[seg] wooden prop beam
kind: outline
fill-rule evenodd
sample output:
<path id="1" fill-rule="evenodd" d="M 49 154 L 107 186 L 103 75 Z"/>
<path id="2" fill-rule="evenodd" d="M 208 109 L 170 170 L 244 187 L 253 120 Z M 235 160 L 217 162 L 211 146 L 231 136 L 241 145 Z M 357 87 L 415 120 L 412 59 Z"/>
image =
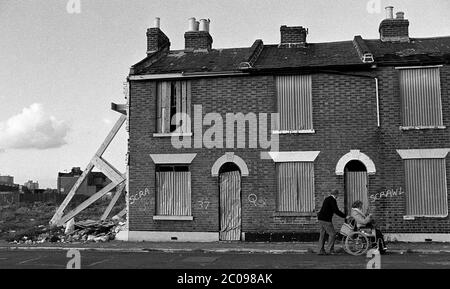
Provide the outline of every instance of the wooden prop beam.
<path id="1" fill-rule="evenodd" d="M 114 196 L 111 200 L 108 206 L 103 214 L 101 218 L 102 221 L 107 219 L 106 218 L 108 217 L 123 191 L 125 187 L 125 182 L 122 183 L 122 184 L 117 187 L 117 190 Z"/>
<path id="2" fill-rule="evenodd" d="M 78 207 L 75 211 L 92 198 L 101 192 L 104 194 L 108 193 L 111 189 L 122 183 L 125 179 L 111 165 L 101 158 L 103 154 L 106 150 L 126 120 L 127 116 L 122 114 L 113 127 L 82 174 L 78 179 L 60 206 L 55 213 L 50 222 L 51 225 L 60 225 L 64 223 L 63 220 L 67 221 L 72 218 L 62 217 L 65 209 L 73 197 L 80 186 L 95 166 L 99 166 L 99 170 L 100 168 L 111 179 L 112 183 L 94 195 Z M 71 216 L 73 217 L 77 214 L 73 215 L 71 212 Z M 106 191 L 103 191 L 107 188 L 110 188 Z M 89 206 L 92 202 L 88 204 Z"/>
<path id="3" fill-rule="evenodd" d="M 126 215 L 127 211 L 127 208 L 124 208 L 121 212 L 116 215 L 117 216 L 121 218 L 125 215 Z"/>
<path id="4" fill-rule="evenodd" d="M 93 195 L 73 210 L 59 220 L 58 225 L 62 225 L 64 224 L 86 208 L 107 193 L 117 186 L 117 184 L 112 182 L 105 187 L 101 190 Z"/>
<path id="5" fill-rule="evenodd" d="M 62 216 L 64 211 L 64 210 L 67 206 L 80 186 L 92 170 L 94 166 L 91 161 L 82 174 L 74 184 L 64 200 L 61 204 L 52 218 L 50 222 L 50 224 L 56 224 Z"/>
<path id="6" fill-rule="evenodd" d="M 122 182 L 125 180 L 122 175 L 118 172 L 108 163 L 100 157 L 94 157 L 92 161 L 95 167 L 105 174 L 111 181 L 117 184 Z"/>

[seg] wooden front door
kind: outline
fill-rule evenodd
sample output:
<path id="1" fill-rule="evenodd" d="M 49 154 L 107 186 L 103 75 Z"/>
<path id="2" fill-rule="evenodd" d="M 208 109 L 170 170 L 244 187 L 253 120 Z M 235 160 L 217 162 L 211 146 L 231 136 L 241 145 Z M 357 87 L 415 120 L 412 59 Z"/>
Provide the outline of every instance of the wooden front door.
<path id="1" fill-rule="evenodd" d="M 219 239 L 226 241 L 235 241 L 241 239 L 241 175 L 239 171 L 230 171 L 219 174 L 220 192 L 220 228 Z"/>
<path id="2" fill-rule="evenodd" d="M 346 200 L 345 204 L 346 208 L 346 213 L 350 214 L 353 202 L 359 200 L 363 202 L 363 212 L 367 212 L 369 206 L 368 197 L 368 175 L 366 171 L 347 171 L 345 174 L 345 180 Z"/>

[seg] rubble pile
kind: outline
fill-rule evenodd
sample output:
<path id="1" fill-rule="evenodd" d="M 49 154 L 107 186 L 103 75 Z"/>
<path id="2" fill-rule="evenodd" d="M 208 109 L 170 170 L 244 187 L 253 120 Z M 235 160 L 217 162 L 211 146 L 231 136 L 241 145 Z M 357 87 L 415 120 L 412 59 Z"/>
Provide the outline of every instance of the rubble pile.
<path id="1" fill-rule="evenodd" d="M 115 218 L 114 220 L 102 221 L 89 220 L 76 222 L 72 220 L 66 223 L 65 227 L 48 227 L 41 225 L 34 230 L 16 237 L 11 243 L 18 244 L 37 244 L 47 242 L 74 243 L 97 242 L 106 242 L 115 239 L 115 235 L 119 232 L 125 229 L 126 223 L 123 219 Z"/>

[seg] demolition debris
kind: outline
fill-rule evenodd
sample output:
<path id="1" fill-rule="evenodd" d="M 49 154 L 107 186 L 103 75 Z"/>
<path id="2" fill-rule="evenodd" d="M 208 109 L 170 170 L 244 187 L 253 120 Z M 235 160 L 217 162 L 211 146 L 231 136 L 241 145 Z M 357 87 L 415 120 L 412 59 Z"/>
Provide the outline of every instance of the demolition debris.
<path id="1" fill-rule="evenodd" d="M 107 242 L 111 240 L 114 240 L 117 233 L 125 229 L 126 223 L 123 219 L 115 218 L 113 220 L 107 221 L 102 221 L 88 220 L 75 223 L 73 219 L 67 223 L 65 227 L 50 227 L 41 225 L 31 234 L 15 236 L 14 240 L 10 240 L 11 243 L 18 244 L 37 244 L 46 242 L 57 243 L 75 243 L 98 242 Z"/>

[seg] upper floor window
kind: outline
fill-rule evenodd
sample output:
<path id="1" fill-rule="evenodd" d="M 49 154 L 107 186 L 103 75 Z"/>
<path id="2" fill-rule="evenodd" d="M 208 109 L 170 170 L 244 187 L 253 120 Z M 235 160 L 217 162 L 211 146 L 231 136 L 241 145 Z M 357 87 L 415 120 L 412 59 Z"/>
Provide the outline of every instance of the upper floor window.
<path id="1" fill-rule="evenodd" d="M 443 126 L 440 75 L 440 71 L 439 67 L 426 67 L 428 68 L 399 69 L 400 81 L 400 92 L 402 104 L 402 128 L 406 129 L 411 128 L 442 128 Z"/>
<path id="2" fill-rule="evenodd" d="M 191 105 L 191 85 L 189 81 L 162 81 L 157 83 L 157 129 L 158 133 L 190 133 L 191 131 L 190 123 Z"/>
<path id="3" fill-rule="evenodd" d="M 277 76 L 276 79 L 277 101 L 279 117 L 279 123 L 278 128 L 279 132 L 292 133 L 313 132 L 312 101 L 312 75 L 291 75 L 289 76 Z"/>

